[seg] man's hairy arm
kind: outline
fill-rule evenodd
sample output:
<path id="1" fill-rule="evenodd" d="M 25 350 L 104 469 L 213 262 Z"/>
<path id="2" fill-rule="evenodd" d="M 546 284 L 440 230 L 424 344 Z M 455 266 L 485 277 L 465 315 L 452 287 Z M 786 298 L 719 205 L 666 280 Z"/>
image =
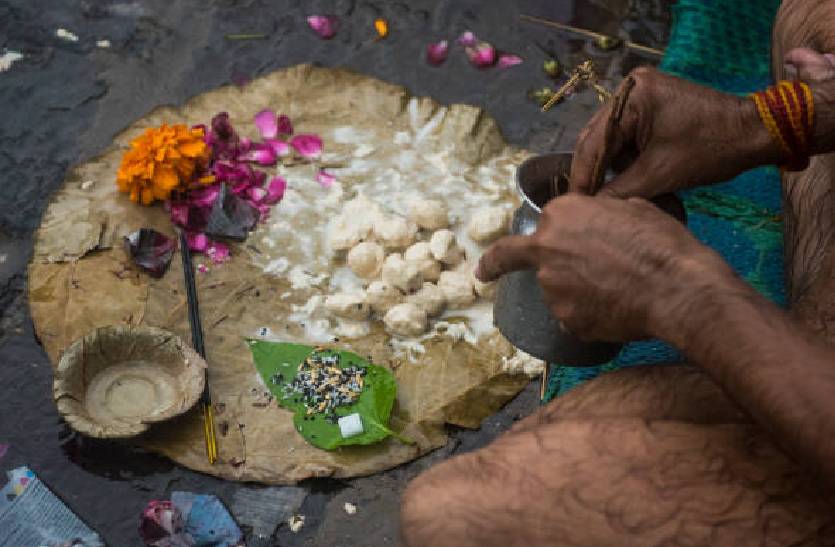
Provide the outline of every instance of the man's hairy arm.
<path id="1" fill-rule="evenodd" d="M 759 295 L 738 279 L 730 279 L 723 288 L 707 290 L 688 296 L 676 312 L 671 311 L 655 321 L 657 335 L 677 345 L 691 361 L 705 369 L 750 416 L 767 430 L 784 449 L 825 478 L 831 486 L 835 483 L 835 349 L 801 328 L 782 311 Z"/>
<path id="2" fill-rule="evenodd" d="M 693 291 L 686 306 L 687 313 L 673 321 L 674 310 L 669 310 L 657 334 L 682 348 L 691 361 L 704 367 L 733 399 L 776 438 L 784 448 L 825 475 L 835 486 L 835 372 L 835 352 L 805 332 L 786 315 L 738 279 L 730 289 Z M 727 96 L 705 102 L 704 90 L 646 69 L 634 75 L 638 81 L 629 104 L 630 114 L 624 118 L 618 146 L 635 149 L 646 165 L 664 165 L 664 169 L 633 170 L 630 175 L 614 181 L 610 195 L 647 197 L 689 186 L 721 180 L 724 168 L 733 174 L 755 166 L 784 161 L 780 147 L 767 132 L 751 100 Z M 816 114 L 811 153 L 816 154 L 835 152 L 835 65 L 828 71 L 818 70 L 815 78 L 807 78 L 813 94 Z M 578 147 L 580 161 L 575 157 L 574 182 L 585 180 L 603 144 L 599 119 L 592 121 Z M 725 120 L 720 136 L 677 128 L 676 115 L 696 123 L 690 113 L 695 110 L 695 120 Z M 725 144 L 727 153 L 713 155 L 721 164 L 730 156 L 734 163 L 703 168 L 703 163 L 694 168 L 693 150 L 715 151 L 719 139 Z M 689 180 L 695 168 L 701 178 L 697 181 Z"/>

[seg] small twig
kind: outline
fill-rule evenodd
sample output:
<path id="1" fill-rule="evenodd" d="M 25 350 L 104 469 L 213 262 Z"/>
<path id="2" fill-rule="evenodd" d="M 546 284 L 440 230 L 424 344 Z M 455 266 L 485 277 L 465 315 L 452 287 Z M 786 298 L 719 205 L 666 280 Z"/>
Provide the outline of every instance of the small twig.
<path id="1" fill-rule="evenodd" d="M 582 82 L 586 82 L 595 89 L 598 95 L 598 99 L 603 102 L 611 95 L 606 89 L 597 83 L 598 76 L 594 70 L 594 66 L 592 60 L 587 60 L 574 68 L 567 82 L 556 91 L 542 107 L 542 112 L 548 111 L 554 104 L 563 99 L 568 92 L 573 90 Z"/>
<path id="2" fill-rule="evenodd" d="M 243 33 L 241 34 L 227 34 L 223 37 L 228 40 L 235 40 L 239 41 L 244 40 L 262 40 L 267 39 L 267 35 L 259 33 L 251 33 L 249 34 Z"/>
<path id="3" fill-rule="evenodd" d="M 569 25 L 541 17 L 537 17 L 523 14 L 519 18 L 525 21 L 531 22 L 553 27 L 561 30 L 578 34 L 591 38 L 597 39 L 610 37 L 601 33 Z M 627 40 L 623 44 L 628 48 L 640 51 L 648 54 L 660 56 L 664 56 L 664 51 Z"/>

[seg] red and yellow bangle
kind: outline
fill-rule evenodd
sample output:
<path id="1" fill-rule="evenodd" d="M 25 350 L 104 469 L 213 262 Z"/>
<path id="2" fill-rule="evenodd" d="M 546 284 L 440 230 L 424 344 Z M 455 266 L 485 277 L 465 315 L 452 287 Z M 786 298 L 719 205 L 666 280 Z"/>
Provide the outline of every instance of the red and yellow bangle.
<path id="1" fill-rule="evenodd" d="M 780 145 L 788 159 L 781 167 L 787 170 L 798 171 L 805 169 L 808 165 L 811 152 L 811 143 L 814 121 L 814 105 L 812 93 L 808 85 L 799 81 L 789 81 L 783 80 L 763 91 L 754 93 L 750 96 L 756 105 L 761 120 L 772 136 Z"/>

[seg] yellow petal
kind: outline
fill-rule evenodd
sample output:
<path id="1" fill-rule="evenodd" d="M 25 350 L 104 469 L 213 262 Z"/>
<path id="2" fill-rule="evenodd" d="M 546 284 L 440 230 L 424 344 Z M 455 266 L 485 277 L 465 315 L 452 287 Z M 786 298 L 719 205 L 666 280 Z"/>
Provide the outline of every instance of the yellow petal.
<path id="1" fill-rule="evenodd" d="M 388 33 L 388 29 L 387 20 L 379 18 L 374 21 L 374 25 L 377 32 L 380 38 L 385 38 Z"/>

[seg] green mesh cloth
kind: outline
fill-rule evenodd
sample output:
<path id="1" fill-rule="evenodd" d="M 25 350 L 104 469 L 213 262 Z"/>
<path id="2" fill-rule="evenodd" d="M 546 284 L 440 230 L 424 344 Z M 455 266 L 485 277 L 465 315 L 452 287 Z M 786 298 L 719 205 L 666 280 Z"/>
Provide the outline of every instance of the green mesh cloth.
<path id="1" fill-rule="evenodd" d="M 668 73 L 728 92 L 745 94 L 771 85 L 770 68 L 771 31 L 780 0 L 680 0 L 673 8 L 673 24 L 670 39 L 660 69 Z M 738 273 L 766 297 L 783 306 L 785 299 L 783 268 L 783 229 L 781 217 L 781 190 L 779 173 L 776 168 L 768 167 L 749 171 L 729 182 L 680 193 L 688 213 L 688 227 L 696 237 L 719 252 Z M 604 373 L 625 367 L 644 364 L 665 364 L 682 362 L 684 358 L 675 348 L 661 341 L 655 340 L 628 344 L 614 361 L 597 367 L 570 367 L 557 364 L 551 366 L 544 402 Z"/>

